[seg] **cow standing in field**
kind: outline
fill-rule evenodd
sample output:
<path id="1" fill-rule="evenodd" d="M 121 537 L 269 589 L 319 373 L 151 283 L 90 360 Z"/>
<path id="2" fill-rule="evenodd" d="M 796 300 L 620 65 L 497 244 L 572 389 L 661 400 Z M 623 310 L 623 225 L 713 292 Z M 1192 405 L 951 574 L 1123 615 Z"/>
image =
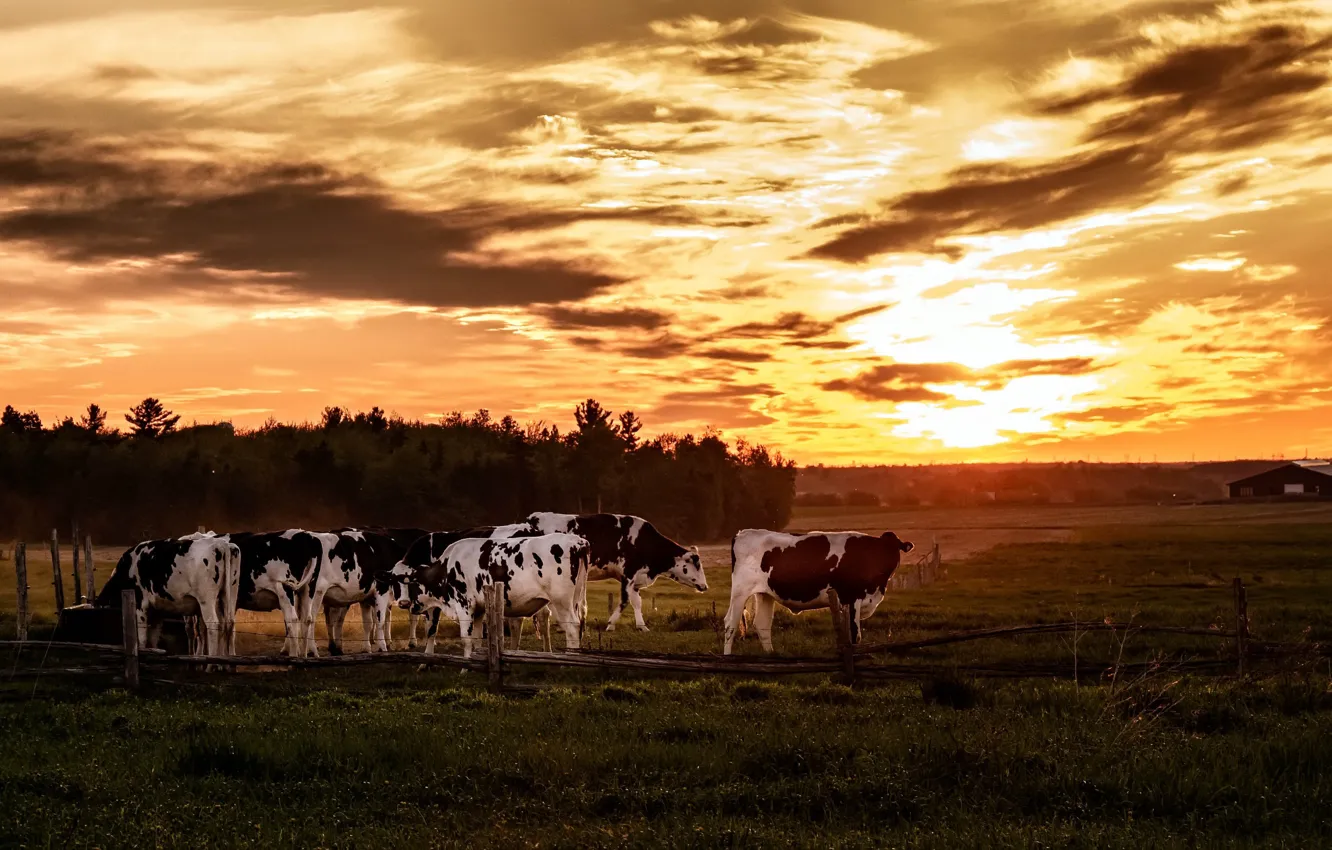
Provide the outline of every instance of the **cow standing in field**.
<path id="1" fill-rule="evenodd" d="M 440 558 L 447 547 L 458 540 L 473 538 L 488 538 L 496 531 L 494 526 L 485 526 L 458 531 L 426 533 L 416 538 L 387 573 L 381 573 L 375 577 L 375 616 L 377 622 L 384 624 L 386 640 L 391 636 L 388 632 L 391 608 L 407 599 L 406 578 L 415 571 L 425 569 Z M 415 606 L 407 606 L 409 631 L 407 645 L 409 649 L 416 647 L 416 632 L 421 613 Z M 438 614 L 437 610 L 432 613 L 437 623 Z"/>
<path id="2" fill-rule="evenodd" d="M 263 612 L 280 610 L 284 621 L 284 654 L 291 657 L 304 655 L 304 634 L 302 614 L 302 602 L 311 584 L 318 576 L 323 558 L 323 544 L 311 533 L 296 528 L 278 532 L 254 533 L 234 533 L 226 536 L 240 550 L 240 572 L 237 605 L 238 609 Z M 228 633 L 228 649 L 232 653 L 236 652 L 234 627 Z"/>
<path id="3" fill-rule="evenodd" d="M 663 535 L 648 521 L 636 516 L 612 514 L 580 515 L 538 512 L 530 514 L 525 523 L 504 527 L 534 534 L 571 533 L 586 539 L 589 543 L 591 564 L 589 580 L 615 579 L 621 584 L 620 604 L 610 616 L 606 631 L 614 631 L 626 605 L 631 605 L 637 629 L 648 631 L 642 612 L 641 591 L 663 576 L 704 593 L 708 587 L 697 549 L 683 547 Z"/>
<path id="4" fill-rule="evenodd" d="M 351 606 L 359 605 L 361 610 L 364 652 L 388 651 L 387 639 L 391 624 L 388 606 L 378 605 L 376 581 L 391 570 L 414 542 L 427 533 L 419 529 L 391 529 L 377 530 L 346 528 L 314 535 L 323 543 L 323 566 L 304 602 L 303 620 L 305 628 L 307 654 L 317 655 L 314 622 L 320 609 L 324 613 L 330 655 L 341 655 L 344 651 L 342 633 L 346 615 Z"/>
<path id="5" fill-rule="evenodd" d="M 885 596 L 888 580 L 898 568 L 902 554 L 913 550 L 913 543 L 902 541 L 891 531 L 875 536 L 852 532 L 789 534 L 748 528 L 737 533 L 732 542 L 732 580 L 730 604 L 725 619 L 724 654 L 731 654 L 734 636 L 749 598 L 755 597 L 754 627 L 765 650 L 772 652 L 771 629 L 775 603 L 779 602 L 795 613 L 829 607 L 829 589 L 835 590 L 841 604 L 852 607 L 851 640 L 858 643 L 862 620 L 873 615 Z"/>
<path id="6" fill-rule="evenodd" d="M 139 644 L 148 647 L 156 646 L 160 632 L 160 622 L 150 622 L 150 615 L 197 616 L 201 622 L 202 638 L 192 650 L 195 655 L 230 655 L 225 635 L 233 629 L 240 562 L 240 549 L 224 537 L 197 534 L 182 538 L 145 541 L 133 546 L 121 556 L 110 578 L 97 597 L 98 606 L 119 606 L 121 591 L 128 588 L 135 592 Z"/>
<path id="7" fill-rule="evenodd" d="M 558 533 L 539 536 L 507 539 L 462 538 L 450 544 L 424 568 L 414 568 L 402 563 L 394 568 L 395 577 L 406 589 L 398 604 L 439 611 L 459 624 L 465 656 L 470 659 L 477 617 L 484 610 L 485 588 L 497 581 L 505 583 L 505 616 L 513 618 L 529 617 L 546 606 L 565 636 L 567 649 L 580 647 L 590 550 L 589 542 L 575 535 Z M 428 632 L 425 652 L 432 655 L 438 621 L 435 617 Z"/>

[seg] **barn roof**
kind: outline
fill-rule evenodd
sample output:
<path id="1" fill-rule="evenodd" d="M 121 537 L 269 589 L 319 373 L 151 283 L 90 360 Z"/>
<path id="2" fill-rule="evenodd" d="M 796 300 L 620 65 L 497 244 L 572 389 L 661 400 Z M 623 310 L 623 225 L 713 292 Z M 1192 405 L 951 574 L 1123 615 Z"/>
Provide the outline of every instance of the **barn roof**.
<path id="1" fill-rule="evenodd" d="M 1310 472 L 1332 477 L 1332 462 L 1321 460 L 1299 460 L 1276 466 L 1262 472 L 1229 482 L 1228 485 L 1242 484 L 1253 479 L 1264 477 L 1274 472 L 1287 469 Z"/>

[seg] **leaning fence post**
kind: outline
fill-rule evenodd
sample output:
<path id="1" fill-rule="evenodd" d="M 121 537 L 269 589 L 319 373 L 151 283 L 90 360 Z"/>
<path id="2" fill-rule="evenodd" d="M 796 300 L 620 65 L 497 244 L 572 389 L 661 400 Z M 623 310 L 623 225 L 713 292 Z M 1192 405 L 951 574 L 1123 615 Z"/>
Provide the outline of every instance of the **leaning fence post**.
<path id="1" fill-rule="evenodd" d="M 1237 576 L 1233 581 L 1236 625 L 1235 627 L 1236 641 L 1237 671 L 1242 677 L 1246 671 L 1246 663 L 1248 636 L 1247 595 L 1246 589 L 1241 578 Z"/>
<path id="2" fill-rule="evenodd" d="M 488 682 L 490 690 L 497 693 L 501 691 L 503 686 L 502 659 L 503 651 L 504 597 L 505 583 L 495 582 L 486 588 L 485 614 L 486 618 L 487 658 Z"/>
<path id="3" fill-rule="evenodd" d="M 58 535 L 58 530 L 53 528 L 51 534 L 50 550 L 53 579 L 53 584 L 55 592 L 56 612 L 58 616 L 65 607 L 65 602 L 63 582 L 61 571 Z"/>
<path id="4" fill-rule="evenodd" d="M 121 591 L 121 603 L 123 638 L 124 676 L 126 687 L 132 691 L 137 691 L 140 683 L 138 641 L 139 634 L 135 591 L 130 588 Z"/>
<path id="5" fill-rule="evenodd" d="M 28 592 L 26 554 L 26 543 L 16 541 L 14 549 L 14 560 L 16 572 L 16 606 L 17 610 L 16 639 L 20 641 L 27 641 L 29 616 L 28 611 Z"/>
<path id="6" fill-rule="evenodd" d="M 95 573 L 92 540 L 90 534 L 86 534 L 83 539 L 84 557 L 84 566 L 86 579 L 85 583 L 87 595 L 87 601 L 92 603 L 95 598 Z"/>
<path id="7" fill-rule="evenodd" d="M 853 606 L 842 606 L 836 591 L 830 588 L 828 593 L 829 599 L 829 608 L 833 621 L 835 642 L 838 654 L 842 660 L 843 666 L 843 672 L 848 684 L 853 683 L 855 678 L 854 661 L 854 647 L 851 641 L 851 618 L 853 614 Z"/>
<path id="8" fill-rule="evenodd" d="M 76 605 L 86 601 L 83 594 L 79 543 L 80 539 L 78 523 L 74 521 L 72 531 L 72 573 Z"/>

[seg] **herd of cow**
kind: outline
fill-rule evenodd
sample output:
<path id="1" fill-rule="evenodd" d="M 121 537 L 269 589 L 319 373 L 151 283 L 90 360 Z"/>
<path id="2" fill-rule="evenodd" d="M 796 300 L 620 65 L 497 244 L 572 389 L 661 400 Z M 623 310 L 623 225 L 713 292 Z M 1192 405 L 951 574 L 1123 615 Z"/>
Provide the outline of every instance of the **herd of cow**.
<path id="1" fill-rule="evenodd" d="M 123 553 L 95 604 L 117 606 L 123 589 L 134 591 L 140 645 L 154 646 L 165 616 L 197 617 L 200 633 L 194 652 L 203 656 L 236 654 L 236 610 L 281 611 L 285 629 L 285 655 L 316 655 L 315 618 L 323 610 L 330 654 L 342 653 L 342 626 L 350 606 L 360 605 L 365 652 L 389 651 L 393 607 L 409 612 L 408 647 L 414 647 L 421 614 L 428 620 L 424 651 L 432 653 L 441 614 L 458 623 L 467 658 L 481 629 L 487 587 L 503 582 L 507 626 L 520 635 L 524 618 L 533 617 L 548 651 L 552 619 L 571 650 L 581 645 L 588 581 L 612 579 L 621 583 L 620 601 L 609 618 L 607 630 L 614 630 L 626 606 L 631 606 L 636 627 L 646 631 L 640 592 L 663 576 L 701 592 L 709 588 L 697 549 L 676 544 L 641 517 L 613 514 L 577 515 L 539 512 L 511 525 L 442 532 L 419 529 L 345 528 L 322 533 L 295 529 L 265 533 L 199 534 L 140 542 Z M 913 548 L 890 531 L 878 536 L 849 532 L 792 534 L 752 529 L 739 532 L 732 542 L 731 600 L 725 623 L 725 654 L 730 654 L 737 629 L 743 630 L 748 600 L 754 598 L 753 626 L 766 650 L 771 651 L 771 623 L 776 602 L 796 612 L 829 606 L 829 589 L 852 608 L 852 640 L 858 639 L 861 620 L 877 610 L 902 554 Z"/>

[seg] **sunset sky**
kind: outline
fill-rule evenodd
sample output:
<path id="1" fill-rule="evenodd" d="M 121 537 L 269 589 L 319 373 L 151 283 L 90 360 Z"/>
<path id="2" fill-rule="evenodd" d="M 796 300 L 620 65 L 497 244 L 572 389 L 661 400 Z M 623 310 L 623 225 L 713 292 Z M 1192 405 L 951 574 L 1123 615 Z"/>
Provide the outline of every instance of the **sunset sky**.
<path id="1" fill-rule="evenodd" d="M 220 3 L 184 0 L 0 3 L 0 401 L 54 420 L 96 402 L 117 412 L 152 394 L 192 421 L 316 421 L 324 405 L 383 408 L 426 421 L 458 408 L 571 425 L 573 404 L 591 395 L 613 410 L 636 409 L 651 433 L 705 428 L 771 445 L 803 463 L 1158 457 L 1163 460 L 1332 453 L 1332 0 L 1233 3 L 1054 0 L 441 0 L 366 8 L 345 0 Z"/>

